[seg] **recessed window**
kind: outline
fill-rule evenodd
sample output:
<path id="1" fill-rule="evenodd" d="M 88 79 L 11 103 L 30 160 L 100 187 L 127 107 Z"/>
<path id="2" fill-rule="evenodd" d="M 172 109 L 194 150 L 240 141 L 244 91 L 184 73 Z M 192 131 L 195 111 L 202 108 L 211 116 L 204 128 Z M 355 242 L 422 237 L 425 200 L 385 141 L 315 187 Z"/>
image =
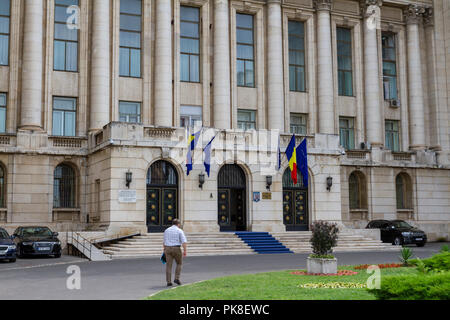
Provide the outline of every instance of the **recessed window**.
<path id="1" fill-rule="evenodd" d="M 359 210 L 363 209 L 363 210 L 367 209 L 367 185 L 365 176 L 362 172 L 356 171 L 351 174 L 349 178 L 349 202 L 350 210 Z"/>
<path id="2" fill-rule="evenodd" d="M 398 99 L 397 81 L 396 42 L 396 35 L 392 33 L 382 32 L 382 44 L 383 66 L 383 84 L 384 94 L 385 100 L 394 100 Z"/>
<path id="3" fill-rule="evenodd" d="M 0 208 L 6 208 L 6 171 L 1 163 L 0 164 Z"/>
<path id="4" fill-rule="evenodd" d="M 412 209 L 413 208 L 412 203 L 412 186 L 411 179 L 409 175 L 405 173 L 401 173 L 397 175 L 396 180 L 396 195 L 397 209 L 402 210 L 408 209 Z"/>
<path id="5" fill-rule="evenodd" d="M 63 164 L 55 168 L 54 175 L 54 201 L 53 208 L 76 208 L 76 179 L 75 170 L 71 167 L 67 165 Z"/>
<path id="6" fill-rule="evenodd" d="M 302 92 L 306 91 L 305 70 L 305 54 L 304 23 L 296 21 L 288 21 L 289 45 L 289 69 L 290 91 Z"/>
<path id="7" fill-rule="evenodd" d="M 304 114 L 292 113 L 290 115 L 290 127 L 291 133 L 301 135 L 306 135 L 307 133 L 307 115 Z"/>
<path id="8" fill-rule="evenodd" d="M 140 123 L 141 121 L 141 103 L 137 102 L 126 102 L 123 101 L 119 102 L 119 114 L 120 122 L 136 123 Z"/>
<path id="9" fill-rule="evenodd" d="M 73 5 L 78 5 L 78 0 L 55 0 L 55 10 L 54 33 L 54 70 L 63 71 L 76 72 L 78 69 L 78 40 L 79 34 L 77 29 L 72 27 L 69 28 L 68 21 L 72 13 L 68 8 Z"/>
<path id="10" fill-rule="evenodd" d="M 400 150 L 399 135 L 399 128 L 400 126 L 399 121 L 391 120 L 386 120 L 385 123 L 385 148 L 395 152 L 397 152 Z"/>
<path id="11" fill-rule="evenodd" d="M 3 93 L 0 93 L 0 133 L 5 133 L 6 131 L 6 123 L 7 99 L 7 95 Z"/>
<path id="12" fill-rule="evenodd" d="M 77 100 L 74 98 L 54 97 L 53 102 L 53 123 L 52 134 L 55 136 L 63 136 L 72 137 L 76 135 L 76 118 Z"/>
<path id="13" fill-rule="evenodd" d="M 353 89 L 352 66 L 352 39 L 351 30 L 347 28 L 337 28 L 337 49 L 338 71 L 339 96 L 353 96 Z"/>
<path id="14" fill-rule="evenodd" d="M 254 15 L 242 14 L 237 13 L 236 16 L 237 51 L 237 85 L 245 87 L 255 87 L 254 43 Z"/>
<path id="15" fill-rule="evenodd" d="M 119 70 L 120 77 L 141 77 L 141 42 L 142 20 L 142 4 L 141 0 L 120 0 L 120 47 Z"/>
<path id="16" fill-rule="evenodd" d="M 182 127 L 189 127 L 202 126 L 202 107 L 200 106 L 181 106 L 180 113 L 180 123 Z"/>
<path id="17" fill-rule="evenodd" d="M 243 131 L 250 130 L 255 130 L 256 128 L 256 111 L 250 110 L 238 110 L 238 129 L 245 130 Z"/>
<path id="18" fill-rule="evenodd" d="M 340 142 L 341 146 L 345 148 L 346 150 L 350 150 L 355 149 L 354 125 L 354 118 L 340 117 L 339 123 L 340 127 Z"/>
<path id="19" fill-rule="evenodd" d="M 200 82 L 200 9 L 195 7 L 181 6 L 180 9 L 180 63 L 180 75 L 181 81 L 190 82 Z"/>
<path id="20" fill-rule="evenodd" d="M 9 63 L 9 49 L 10 27 L 10 0 L 1 0 L 0 3 L 0 65 L 7 66 Z"/>

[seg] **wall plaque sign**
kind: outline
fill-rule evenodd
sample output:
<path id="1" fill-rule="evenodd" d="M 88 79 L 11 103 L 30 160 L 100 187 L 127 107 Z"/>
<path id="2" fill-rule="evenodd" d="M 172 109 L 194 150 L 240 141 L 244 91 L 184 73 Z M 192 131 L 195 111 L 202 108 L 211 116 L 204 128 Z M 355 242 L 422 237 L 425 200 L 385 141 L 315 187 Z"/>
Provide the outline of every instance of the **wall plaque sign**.
<path id="1" fill-rule="evenodd" d="M 272 193 L 270 192 L 264 192 L 262 195 L 262 199 L 265 200 L 272 200 Z"/>
<path id="2" fill-rule="evenodd" d="M 135 190 L 119 190 L 119 202 L 122 203 L 136 203 L 137 201 L 137 191 Z"/>

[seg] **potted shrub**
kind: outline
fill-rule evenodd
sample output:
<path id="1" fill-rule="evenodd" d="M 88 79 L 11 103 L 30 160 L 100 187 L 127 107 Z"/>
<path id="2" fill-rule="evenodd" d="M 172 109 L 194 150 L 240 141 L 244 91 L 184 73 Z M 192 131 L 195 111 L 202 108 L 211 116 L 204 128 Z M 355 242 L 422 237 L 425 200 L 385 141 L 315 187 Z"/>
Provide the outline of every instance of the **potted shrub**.
<path id="1" fill-rule="evenodd" d="M 332 255 L 333 249 L 337 244 L 339 229 L 337 225 L 323 221 L 316 221 L 311 226 L 312 236 L 310 241 L 312 246 L 313 252 L 307 260 L 307 272 L 313 274 L 337 274 L 337 259 Z"/>

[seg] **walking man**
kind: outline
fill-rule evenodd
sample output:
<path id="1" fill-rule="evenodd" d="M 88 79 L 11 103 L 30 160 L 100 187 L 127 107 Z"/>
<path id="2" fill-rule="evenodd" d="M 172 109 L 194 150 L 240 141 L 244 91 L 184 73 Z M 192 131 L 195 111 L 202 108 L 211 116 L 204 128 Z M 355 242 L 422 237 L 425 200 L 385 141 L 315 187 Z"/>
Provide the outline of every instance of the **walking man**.
<path id="1" fill-rule="evenodd" d="M 166 267 L 166 276 L 167 286 L 172 286 L 172 269 L 173 261 L 175 260 L 177 265 L 176 267 L 175 278 L 174 282 L 178 285 L 181 285 L 180 278 L 180 273 L 181 275 L 183 257 L 186 257 L 187 253 L 187 240 L 183 231 L 180 229 L 181 223 L 177 218 L 173 222 L 173 226 L 167 229 L 164 234 L 164 244 L 163 244 L 167 262 Z M 183 254 L 181 248 L 181 247 L 183 247 Z"/>

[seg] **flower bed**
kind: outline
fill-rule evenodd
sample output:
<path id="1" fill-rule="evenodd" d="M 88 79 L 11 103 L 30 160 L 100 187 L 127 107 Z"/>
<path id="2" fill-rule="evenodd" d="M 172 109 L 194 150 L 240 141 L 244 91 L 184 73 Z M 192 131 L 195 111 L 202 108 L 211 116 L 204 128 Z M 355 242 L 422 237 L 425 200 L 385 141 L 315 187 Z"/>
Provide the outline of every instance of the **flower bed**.
<path id="1" fill-rule="evenodd" d="M 394 268 L 399 268 L 406 267 L 402 264 L 393 263 L 389 264 L 382 264 L 374 265 L 381 269 Z M 360 270 L 364 270 L 368 269 L 371 265 L 365 264 L 367 265 L 360 265 L 355 267 L 355 269 Z"/>
<path id="2" fill-rule="evenodd" d="M 336 274 L 328 274 L 312 273 L 308 273 L 304 271 L 296 271 L 291 273 L 291 274 L 296 275 L 315 276 L 350 276 L 358 274 L 359 273 L 351 270 L 341 270 Z"/>
<path id="3" fill-rule="evenodd" d="M 349 282 L 327 282 L 325 283 L 309 283 L 301 285 L 299 285 L 299 288 L 312 289 L 319 289 L 323 288 L 330 289 L 353 289 L 366 288 L 365 284 Z"/>

